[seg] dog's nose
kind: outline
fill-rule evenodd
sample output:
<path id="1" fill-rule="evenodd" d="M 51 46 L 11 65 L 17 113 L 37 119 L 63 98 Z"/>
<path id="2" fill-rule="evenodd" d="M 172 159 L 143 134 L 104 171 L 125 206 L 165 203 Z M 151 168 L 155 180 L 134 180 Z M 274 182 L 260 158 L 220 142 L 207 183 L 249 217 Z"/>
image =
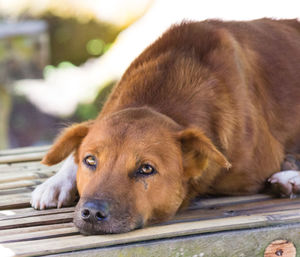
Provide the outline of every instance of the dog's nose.
<path id="1" fill-rule="evenodd" d="M 109 207 L 108 202 L 99 200 L 89 200 L 85 202 L 81 208 L 81 218 L 86 221 L 93 222 L 100 222 L 109 217 Z"/>

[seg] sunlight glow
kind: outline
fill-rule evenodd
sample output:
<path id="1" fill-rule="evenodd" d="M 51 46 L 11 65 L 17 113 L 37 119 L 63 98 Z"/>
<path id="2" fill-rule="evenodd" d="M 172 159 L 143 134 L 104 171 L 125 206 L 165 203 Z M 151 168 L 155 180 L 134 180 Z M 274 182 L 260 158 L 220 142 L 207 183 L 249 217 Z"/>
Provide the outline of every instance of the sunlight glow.
<path id="1" fill-rule="evenodd" d="M 3 214 L 1 215 L 11 216 L 16 214 L 16 213 L 10 210 L 2 210 L 4 211 L 0 211 L 0 215 Z M 0 256 L 2 256 L 1 253 Z"/>
<path id="2" fill-rule="evenodd" d="M 100 88 L 108 82 L 119 79 L 131 62 L 151 43 L 157 38 L 172 24 L 181 22 L 183 20 L 193 20 L 197 21 L 214 18 L 226 20 L 248 20 L 266 17 L 274 18 L 278 19 L 283 18 L 300 18 L 300 0 L 288 0 L 284 1 L 280 0 L 247 0 L 243 1 L 237 0 L 213 0 L 209 1 L 197 0 L 122 0 L 124 1 L 116 0 L 109 1 L 101 0 L 94 0 L 99 4 L 94 10 L 97 14 L 98 19 L 110 20 L 118 24 L 122 24 L 121 20 L 125 23 L 126 18 L 120 18 L 143 7 L 145 11 L 143 16 L 120 33 L 110 49 L 99 58 L 91 59 L 84 64 L 78 67 L 72 67 L 64 69 L 57 69 L 49 73 L 44 80 L 24 80 L 16 82 L 16 93 L 24 95 L 42 111 L 55 116 L 68 116 L 75 112 L 78 103 L 90 103 L 95 100 Z M 100 48 L 95 42 L 91 42 L 91 50 L 100 51 Z M 62 0 L 44 0 L 43 1 L 57 3 Z M 88 4 L 96 3 L 93 0 L 86 0 Z M 78 3 L 84 0 L 74 0 L 74 3 Z M 39 1 L 41 0 L 26 0 L 30 2 Z M 137 3 L 143 3 L 142 7 Z M 144 7 L 149 4 L 149 8 Z M 67 2 L 72 0 L 63 0 Z"/>
<path id="3" fill-rule="evenodd" d="M 0 256 L 3 257 L 10 257 L 15 256 L 15 253 L 10 249 L 1 245 L 0 246 Z"/>

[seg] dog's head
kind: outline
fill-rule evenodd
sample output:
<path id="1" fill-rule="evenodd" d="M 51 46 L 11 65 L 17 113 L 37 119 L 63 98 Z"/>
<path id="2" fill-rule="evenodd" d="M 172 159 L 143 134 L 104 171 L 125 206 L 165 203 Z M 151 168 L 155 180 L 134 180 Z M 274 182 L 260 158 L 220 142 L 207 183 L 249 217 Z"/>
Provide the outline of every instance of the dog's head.
<path id="1" fill-rule="evenodd" d="M 211 142 L 200 130 L 193 128 L 182 130 L 179 125 L 166 116 L 147 108 L 130 108 L 115 113 L 93 122 L 87 122 L 72 126 L 64 131 L 43 160 L 44 164 L 52 165 L 62 160 L 73 152 L 78 165 L 77 180 L 77 185 L 80 196 L 80 200 L 76 208 L 74 222 L 81 232 L 89 234 L 100 233 L 119 233 L 129 231 L 151 223 L 163 221 L 173 216 L 187 197 L 187 187 L 189 179 L 198 178 L 211 160 L 224 167 L 228 167 L 230 165 L 225 158 L 214 146 Z"/>

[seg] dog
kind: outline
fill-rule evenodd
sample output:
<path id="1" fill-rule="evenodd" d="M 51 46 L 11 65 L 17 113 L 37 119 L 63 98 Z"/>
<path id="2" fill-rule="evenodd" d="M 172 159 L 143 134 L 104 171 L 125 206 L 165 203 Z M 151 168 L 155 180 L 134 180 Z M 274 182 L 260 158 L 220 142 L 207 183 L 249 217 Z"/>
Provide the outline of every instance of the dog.
<path id="1" fill-rule="evenodd" d="M 80 196 L 75 212 L 74 223 L 83 234 L 112 233 L 122 233 L 170 219 L 178 210 L 185 207 L 196 195 L 244 195 L 257 193 L 263 190 L 268 179 L 277 189 L 284 188 L 284 194 L 291 195 L 299 192 L 300 176 L 298 171 L 279 172 L 286 153 L 299 153 L 300 145 L 300 24 L 297 20 L 260 19 L 246 22 L 225 22 L 218 20 L 208 20 L 201 22 L 185 22 L 173 26 L 133 61 L 113 90 L 103 109 L 95 120 L 72 125 L 62 132 L 41 162 L 47 165 L 53 165 L 67 159 L 58 173 L 36 188 L 32 195 L 32 206 L 37 209 L 66 205 L 73 200 L 77 189 Z"/>

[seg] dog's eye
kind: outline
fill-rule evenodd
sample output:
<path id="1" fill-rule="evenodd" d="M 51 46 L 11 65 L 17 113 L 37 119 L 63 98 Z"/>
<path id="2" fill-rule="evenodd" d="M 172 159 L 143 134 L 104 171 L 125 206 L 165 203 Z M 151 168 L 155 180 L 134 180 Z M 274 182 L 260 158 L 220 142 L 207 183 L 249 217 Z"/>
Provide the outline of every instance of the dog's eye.
<path id="1" fill-rule="evenodd" d="M 89 155 L 85 157 L 84 160 L 84 164 L 88 166 L 89 168 L 94 169 L 95 169 L 97 165 L 97 161 L 95 156 L 91 155 Z"/>
<path id="2" fill-rule="evenodd" d="M 141 165 L 137 171 L 138 174 L 143 175 L 151 175 L 156 173 L 157 172 L 154 167 L 148 164 L 145 164 Z"/>

